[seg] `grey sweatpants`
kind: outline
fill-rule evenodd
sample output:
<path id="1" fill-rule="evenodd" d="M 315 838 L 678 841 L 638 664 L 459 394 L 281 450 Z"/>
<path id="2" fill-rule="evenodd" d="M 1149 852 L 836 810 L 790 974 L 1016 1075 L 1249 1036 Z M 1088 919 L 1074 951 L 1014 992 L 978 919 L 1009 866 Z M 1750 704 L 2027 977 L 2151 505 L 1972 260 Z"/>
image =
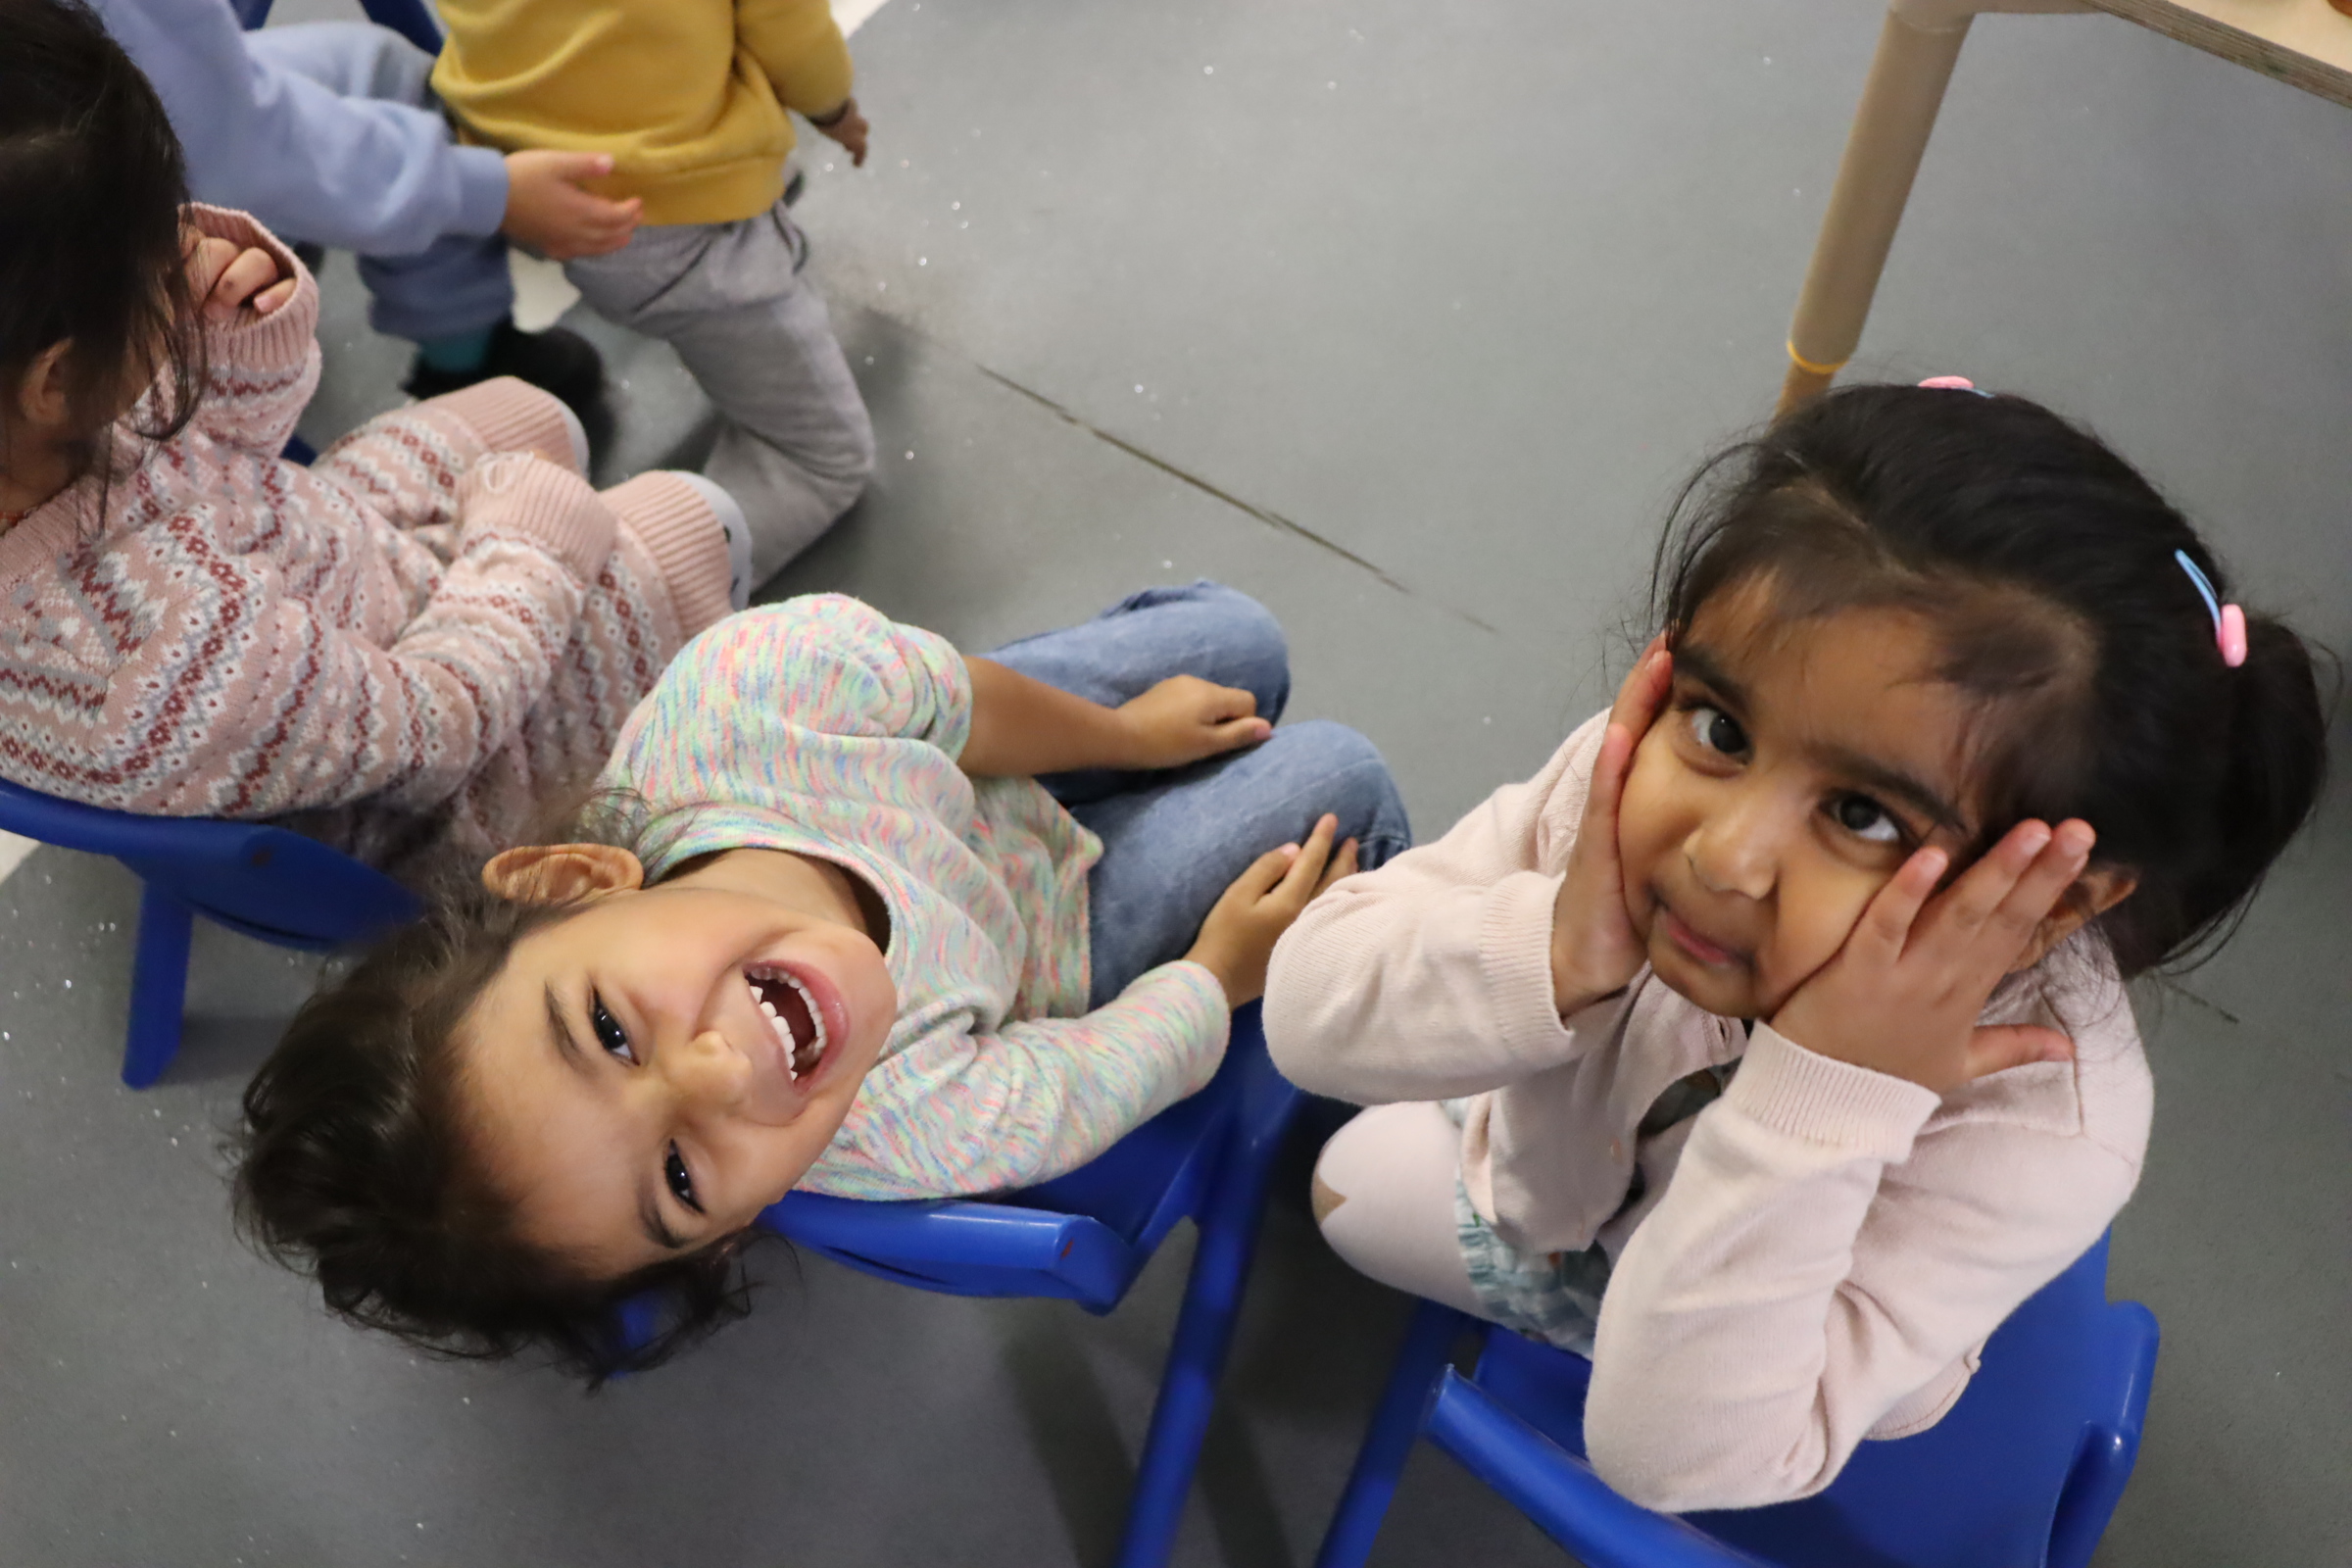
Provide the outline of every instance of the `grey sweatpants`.
<path id="1" fill-rule="evenodd" d="M 566 274 L 591 307 L 612 322 L 669 342 L 721 416 L 721 430 L 703 472 L 737 499 L 750 525 L 752 581 L 762 584 L 833 523 L 858 497 L 873 469 L 875 453 L 869 417 L 820 299 L 802 276 L 808 244 L 781 202 L 764 215 L 728 224 L 643 225 L 619 252 L 565 263 Z"/>

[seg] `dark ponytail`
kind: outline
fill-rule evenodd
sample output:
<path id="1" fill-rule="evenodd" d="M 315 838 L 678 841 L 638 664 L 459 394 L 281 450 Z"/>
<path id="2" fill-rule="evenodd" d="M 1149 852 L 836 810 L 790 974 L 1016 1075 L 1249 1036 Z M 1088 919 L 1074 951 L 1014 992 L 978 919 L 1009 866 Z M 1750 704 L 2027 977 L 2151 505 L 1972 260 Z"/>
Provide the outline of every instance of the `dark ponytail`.
<path id="1" fill-rule="evenodd" d="M 2207 605 L 2175 552 L 2193 560 L 2225 603 L 2233 598 L 2227 573 L 2181 514 L 2098 438 L 2025 398 L 1903 386 L 1853 386 L 1815 400 L 1707 466 L 1687 490 L 1660 551 L 1655 588 L 1662 624 L 1679 637 L 1704 603 L 1733 587 L 1768 580 L 1778 612 L 1796 620 L 1862 607 L 1904 609 L 1935 625 L 1942 651 L 1937 676 L 1978 700 L 1982 842 L 2023 819 L 2084 818 L 2099 834 L 2093 864 L 2136 877 L 2136 889 L 2097 921 L 2124 975 L 2196 960 L 2226 937 L 2270 865 L 2313 811 L 2326 771 L 2326 710 L 2312 650 L 2281 622 L 2249 612 L 2246 662 L 2226 665 Z"/>

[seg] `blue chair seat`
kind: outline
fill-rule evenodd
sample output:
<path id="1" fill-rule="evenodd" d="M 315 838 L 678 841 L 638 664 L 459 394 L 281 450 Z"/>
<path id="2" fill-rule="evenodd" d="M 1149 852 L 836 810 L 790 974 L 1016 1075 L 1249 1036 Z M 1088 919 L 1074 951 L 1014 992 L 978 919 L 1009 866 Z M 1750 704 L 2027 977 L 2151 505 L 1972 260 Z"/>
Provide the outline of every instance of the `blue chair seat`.
<path id="1" fill-rule="evenodd" d="M 1121 1568 L 1152 1568 L 1167 1560 L 1203 1437 L 1250 1263 L 1272 1165 L 1302 1096 L 1273 1068 L 1254 1004 L 1236 1013 L 1228 1055 L 1208 1087 L 1150 1121 L 1083 1168 L 999 1200 L 868 1202 L 795 1192 L 765 1212 L 760 1223 L 853 1269 L 918 1288 L 957 1296 L 1064 1298 L 1099 1315 L 1114 1308 L 1178 1221 L 1191 1217 L 1200 1229 L 1197 1250 L 1142 1458 L 1117 1561 Z"/>
<path id="2" fill-rule="evenodd" d="M 134 1089 L 152 1084 L 167 1068 L 179 1044 L 189 947 L 195 914 L 266 943 L 319 952 L 361 939 L 416 916 L 416 897 L 391 879 L 318 842 L 270 824 L 133 814 L 66 801 L 0 780 L 0 829 L 61 847 L 115 857 L 143 882 L 122 1079 Z"/>
<path id="3" fill-rule="evenodd" d="M 1863 1444 L 1831 1486 L 1815 1496 L 1767 1507 L 1665 1516 L 1642 1508 L 1611 1492 L 1586 1463 L 1582 1420 L 1592 1365 L 1583 1358 L 1425 1302 L 1412 1325 L 1316 1568 L 1353 1568 L 1365 1559 L 1413 1441 L 1425 1434 L 1592 1568 L 2084 1568 L 2124 1491 L 2135 1459 L 2160 1337 L 2155 1320 L 2139 1303 L 2105 1301 L 2107 1244 L 2104 1239 L 2000 1326 L 1964 1395 L 1936 1426 L 1902 1440 Z M 1483 1336 L 1476 1371 L 1466 1379 L 1446 1363 L 1465 1331 Z"/>

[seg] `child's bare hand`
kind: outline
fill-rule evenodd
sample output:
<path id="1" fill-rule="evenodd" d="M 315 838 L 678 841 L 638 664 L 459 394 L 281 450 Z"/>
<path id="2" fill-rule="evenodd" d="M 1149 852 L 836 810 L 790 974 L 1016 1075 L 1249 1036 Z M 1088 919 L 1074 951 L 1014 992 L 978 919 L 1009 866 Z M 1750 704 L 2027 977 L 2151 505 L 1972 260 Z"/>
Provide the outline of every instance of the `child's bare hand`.
<path id="1" fill-rule="evenodd" d="M 1939 848 L 1919 850 L 1874 898 L 1835 957 L 1802 983 L 1771 1022 L 1779 1032 L 1815 1053 L 1915 1082 L 1941 1095 L 1984 1075 L 2031 1062 L 2070 1060 L 2073 1043 L 2058 1031 L 2036 1026 L 1978 1027 L 1977 1020 L 2000 980 L 2031 956 L 2038 932 L 2085 866 L 2095 836 L 2088 824 L 2072 819 L 2054 830 L 2037 820 L 2021 823 L 1940 895 L 1934 891 L 1949 860 Z"/>
<path id="2" fill-rule="evenodd" d="M 1286 846 L 1260 857 L 1233 883 L 1208 914 L 1188 959 L 1201 964 L 1217 976 L 1231 1005 L 1237 1007 L 1263 995 L 1268 962 L 1275 943 L 1318 894 L 1356 869 L 1356 842 L 1350 838 L 1334 853 L 1332 843 L 1339 822 L 1328 813 L 1319 820 L 1303 846 Z"/>
<path id="3" fill-rule="evenodd" d="M 611 155 L 527 149 L 507 155 L 509 195 L 501 229 L 508 237 L 555 262 L 605 254 L 621 248 L 632 236 L 643 209 L 640 198 L 614 202 L 586 190 L 583 182 L 610 174 L 614 165 Z"/>
<path id="4" fill-rule="evenodd" d="M 191 228 L 187 233 L 186 265 L 191 290 L 208 320 L 228 322 L 240 308 L 249 304 L 257 316 L 264 318 L 282 306 L 294 293 L 298 279 L 282 275 L 276 259 L 264 249 L 238 246 L 229 240 L 201 235 Z"/>
<path id="5" fill-rule="evenodd" d="M 1619 808 L 1635 751 L 1661 711 L 1671 686 L 1672 657 L 1660 636 L 1647 647 L 1620 689 L 1596 759 L 1582 822 L 1554 906 L 1551 958 L 1555 1004 L 1564 1015 L 1628 984 L 1645 960 L 1644 949 L 1629 914 L 1619 845 Z"/>
<path id="6" fill-rule="evenodd" d="M 1115 710 L 1126 735 L 1122 764 L 1139 769 L 1177 767 L 1266 740 L 1273 725 L 1256 715 L 1255 696 L 1246 690 L 1219 686 L 1194 676 L 1182 675 L 1166 678 Z"/>
<path id="7" fill-rule="evenodd" d="M 851 97 L 829 118 L 809 122 L 823 134 L 835 141 L 849 153 L 854 167 L 861 168 L 866 159 L 870 126 L 858 109 L 855 98 Z"/>

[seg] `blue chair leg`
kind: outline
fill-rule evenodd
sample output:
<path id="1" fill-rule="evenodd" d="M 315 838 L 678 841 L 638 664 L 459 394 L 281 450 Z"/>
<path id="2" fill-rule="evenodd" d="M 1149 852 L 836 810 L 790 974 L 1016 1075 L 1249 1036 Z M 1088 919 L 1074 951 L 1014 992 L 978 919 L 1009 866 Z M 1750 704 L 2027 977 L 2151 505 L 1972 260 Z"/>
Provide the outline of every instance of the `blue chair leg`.
<path id="1" fill-rule="evenodd" d="M 1412 1448 L 1421 1434 L 1438 1380 L 1448 1363 L 1454 1346 L 1466 1332 L 1484 1325 L 1453 1308 L 1423 1300 L 1413 1316 L 1334 1517 L 1315 1559 L 1314 1568 L 1359 1568 L 1367 1560 Z"/>
<path id="2" fill-rule="evenodd" d="M 1278 1128 L 1250 1140 L 1219 1176 L 1217 1189 L 1203 1208 L 1196 1255 L 1138 1471 L 1136 1487 L 1115 1562 L 1116 1568 L 1159 1568 L 1167 1562 L 1203 1442 L 1254 1251 L 1273 1162 L 1281 1142 Z"/>
<path id="3" fill-rule="evenodd" d="M 146 1088 L 160 1078 L 175 1055 L 180 1040 L 193 913 L 190 906 L 153 881 L 143 884 L 133 973 L 125 1054 L 122 1070 L 122 1081 L 133 1089 Z"/>

